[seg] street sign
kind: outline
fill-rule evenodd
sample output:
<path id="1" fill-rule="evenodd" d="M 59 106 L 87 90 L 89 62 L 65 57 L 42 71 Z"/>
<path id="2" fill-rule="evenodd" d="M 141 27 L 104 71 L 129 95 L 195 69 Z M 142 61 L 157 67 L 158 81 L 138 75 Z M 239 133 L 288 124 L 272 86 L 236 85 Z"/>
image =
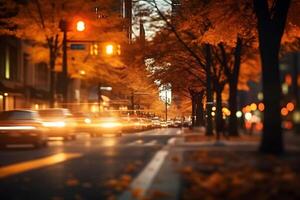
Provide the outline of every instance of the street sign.
<path id="1" fill-rule="evenodd" d="M 70 46 L 72 50 L 85 50 L 86 47 L 85 44 L 71 44 L 71 46 Z"/>

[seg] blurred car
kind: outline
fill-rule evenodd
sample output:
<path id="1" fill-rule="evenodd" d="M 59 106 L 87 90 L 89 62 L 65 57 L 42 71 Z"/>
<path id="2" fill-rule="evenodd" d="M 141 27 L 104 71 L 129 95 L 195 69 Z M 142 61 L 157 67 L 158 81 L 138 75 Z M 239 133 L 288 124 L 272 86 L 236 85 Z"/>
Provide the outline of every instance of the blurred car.
<path id="1" fill-rule="evenodd" d="M 192 125 L 192 121 L 190 120 L 184 120 L 182 124 L 182 126 L 188 128 L 186 127 L 191 127 Z"/>
<path id="2" fill-rule="evenodd" d="M 88 133 L 92 136 L 94 136 L 96 131 L 95 128 L 95 118 L 87 114 L 83 113 L 72 113 L 73 119 L 76 125 L 75 130 L 77 132 L 84 132 Z"/>
<path id="3" fill-rule="evenodd" d="M 155 128 L 160 128 L 161 126 L 160 120 L 157 116 L 156 118 L 154 118 L 150 121 L 152 121 L 152 127 Z"/>
<path id="4" fill-rule="evenodd" d="M 139 125 L 138 120 L 133 119 L 135 118 L 129 117 L 123 117 L 122 120 L 122 127 L 123 125 L 122 129 L 123 133 L 132 133 L 136 131 L 138 128 L 139 130 Z"/>
<path id="5" fill-rule="evenodd" d="M 169 121 L 168 119 L 167 124 L 168 127 L 172 127 L 174 123 L 174 121 L 170 120 Z"/>
<path id="6" fill-rule="evenodd" d="M 38 110 L 38 114 L 39 114 L 43 122 L 43 126 L 47 128 L 47 131 L 48 137 L 59 137 L 64 139 L 65 140 L 73 140 L 76 138 L 75 135 L 75 122 L 69 110 L 68 109 L 60 108 L 52 108 L 48 109 Z"/>
<path id="7" fill-rule="evenodd" d="M 168 126 L 168 125 L 167 121 L 161 121 L 160 123 L 160 127 L 163 128 L 167 128 Z"/>
<path id="8" fill-rule="evenodd" d="M 94 126 L 95 132 L 93 133 L 97 136 L 121 136 L 122 134 L 122 129 L 123 127 L 121 118 L 113 112 L 101 112 L 95 119 Z"/>
<path id="9" fill-rule="evenodd" d="M 147 129 L 151 127 L 151 123 L 145 119 L 144 119 L 137 117 L 127 117 L 124 124 L 123 125 L 123 130 L 128 133 L 132 133 L 142 131 Z"/>
<path id="10" fill-rule="evenodd" d="M 43 127 L 38 115 L 36 111 L 22 110 L 13 110 L 9 111 L 5 111 L 0 113 L 0 146 L 5 147 L 9 144 L 32 144 L 35 148 L 46 146 L 47 144 L 47 136 L 44 127 Z"/>
<path id="11" fill-rule="evenodd" d="M 140 118 L 140 122 L 142 127 L 141 126 L 142 130 L 148 130 L 152 128 L 152 123 L 150 119 L 146 118 Z"/>
<path id="12" fill-rule="evenodd" d="M 182 127 L 182 123 L 181 119 L 175 119 L 173 125 L 172 123 L 172 127 L 177 128 L 181 128 Z"/>

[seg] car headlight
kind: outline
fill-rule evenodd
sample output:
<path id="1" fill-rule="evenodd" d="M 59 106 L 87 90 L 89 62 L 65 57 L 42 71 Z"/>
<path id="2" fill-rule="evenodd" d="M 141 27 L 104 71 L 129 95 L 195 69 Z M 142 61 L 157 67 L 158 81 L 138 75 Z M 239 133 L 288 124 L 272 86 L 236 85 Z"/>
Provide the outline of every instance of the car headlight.
<path id="1" fill-rule="evenodd" d="M 90 118 L 85 118 L 84 121 L 85 123 L 90 124 L 92 122 Z"/>
<path id="2" fill-rule="evenodd" d="M 34 130 L 37 128 L 33 126 L 2 126 L 1 128 L 0 126 L 0 130 Z"/>
<path id="3" fill-rule="evenodd" d="M 121 126 L 121 123 L 115 122 L 104 122 L 106 123 L 102 123 L 101 122 L 100 127 L 105 128 L 113 128 Z"/>
<path id="4" fill-rule="evenodd" d="M 65 122 L 45 122 L 44 121 L 43 126 L 48 127 L 65 127 L 66 123 L 65 125 Z"/>

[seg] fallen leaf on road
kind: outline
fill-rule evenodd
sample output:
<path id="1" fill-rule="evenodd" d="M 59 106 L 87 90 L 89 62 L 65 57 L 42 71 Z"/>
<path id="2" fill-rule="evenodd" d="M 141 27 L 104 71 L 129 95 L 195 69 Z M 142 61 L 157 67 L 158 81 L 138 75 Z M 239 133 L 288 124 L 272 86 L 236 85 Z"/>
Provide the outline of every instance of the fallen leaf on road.
<path id="1" fill-rule="evenodd" d="M 133 188 L 131 191 L 132 198 L 133 197 L 137 199 L 141 197 L 142 189 L 138 188 Z"/>
<path id="2" fill-rule="evenodd" d="M 74 187 L 78 185 L 79 185 L 79 181 L 77 179 L 73 178 L 70 178 L 66 181 L 66 185 L 70 187 Z"/>

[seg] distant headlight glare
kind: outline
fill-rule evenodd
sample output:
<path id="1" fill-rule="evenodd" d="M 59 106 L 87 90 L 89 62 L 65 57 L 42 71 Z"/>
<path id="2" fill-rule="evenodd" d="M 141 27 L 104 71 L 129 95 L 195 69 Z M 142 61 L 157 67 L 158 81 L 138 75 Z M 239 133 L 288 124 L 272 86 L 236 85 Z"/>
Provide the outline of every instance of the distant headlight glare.
<path id="1" fill-rule="evenodd" d="M 121 123 L 113 122 L 105 122 L 107 123 L 102 123 L 101 122 L 100 127 L 105 128 L 113 128 L 121 126 Z"/>
<path id="2" fill-rule="evenodd" d="M 90 118 L 85 118 L 84 122 L 88 124 L 90 124 L 92 122 Z"/>
<path id="3" fill-rule="evenodd" d="M 65 127 L 66 123 L 65 125 L 65 122 L 45 122 L 44 121 L 43 126 L 48 127 Z"/>
<path id="4" fill-rule="evenodd" d="M 0 126 L 0 130 L 34 130 L 37 128 L 33 126 L 2 126 L 1 128 Z"/>

